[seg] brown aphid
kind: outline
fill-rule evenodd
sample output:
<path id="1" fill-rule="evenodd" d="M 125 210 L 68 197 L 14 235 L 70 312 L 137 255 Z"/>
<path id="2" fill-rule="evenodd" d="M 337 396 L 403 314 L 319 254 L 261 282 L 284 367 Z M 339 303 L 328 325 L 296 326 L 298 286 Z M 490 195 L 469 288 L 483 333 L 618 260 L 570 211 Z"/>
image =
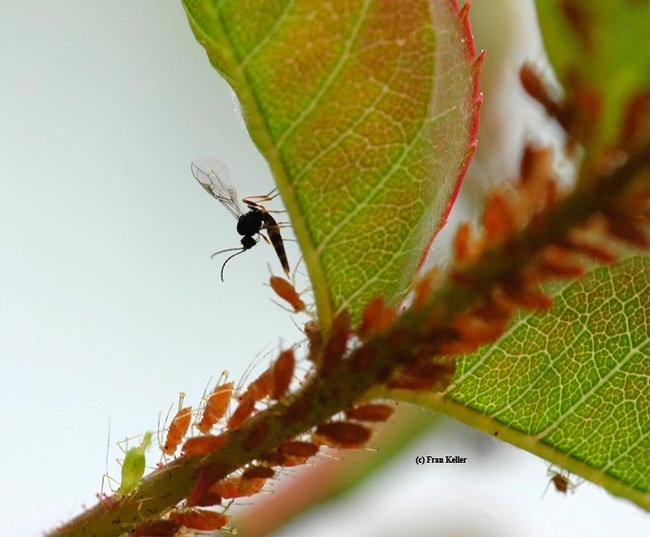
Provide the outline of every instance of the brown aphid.
<path id="1" fill-rule="evenodd" d="M 501 192 L 494 192 L 487 200 L 482 221 L 486 240 L 491 243 L 507 236 L 511 231 L 517 227 L 519 218 L 516 209 L 513 205 L 513 201 Z"/>
<path id="2" fill-rule="evenodd" d="M 614 238 L 631 244 L 639 248 L 646 249 L 650 247 L 650 236 L 643 227 L 643 223 L 630 222 L 618 215 L 613 220 L 613 224 L 608 231 L 608 234 Z"/>
<path id="3" fill-rule="evenodd" d="M 569 474 L 565 475 L 554 470 L 550 467 L 547 473 L 550 477 L 548 484 L 544 491 L 544 495 L 548 489 L 551 483 L 552 483 L 558 492 L 566 495 L 568 491 L 574 492 L 577 485 L 568 479 Z"/>
<path id="4" fill-rule="evenodd" d="M 316 454 L 320 449 L 318 445 L 311 442 L 301 441 L 288 441 L 281 445 L 278 450 L 282 454 L 293 457 L 301 457 L 308 458 Z"/>
<path id="5" fill-rule="evenodd" d="M 265 441 L 270 431 L 270 424 L 266 421 L 259 421 L 251 430 L 243 440 L 242 443 L 242 448 L 247 451 L 250 451 L 256 448 Z"/>
<path id="6" fill-rule="evenodd" d="M 172 519 L 156 519 L 145 521 L 139 524 L 129 532 L 132 537 L 172 537 L 176 535 L 181 528 L 181 524 Z"/>
<path id="7" fill-rule="evenodd" d="M 255 400 L 246 394 L 245 394 L 237 407 L 229 419 L 227 425 L 229 430 L 237 430 L 248 419 L 255 409 Z"/>
<path id="8" fill-rule="evenodd" d="M 272 382 L 271 397 L 276 400 L 282 399 L 288 390 L 293 376 L 295 365 L 295 358 L 293 349 L 289 349 L 281 352 L 272 369 Z"/>
<path id="9" fill-rule="evenodd" d="M 272 387 L 273 373 L 272 369 L 267 369 L 256 379 L 249 385 L 243 397 L 248 397 L 255 401 L 261 401 L 270 395 Z"/>
<path id="10" fill-rule="evenodd" d="M 329 338 L 325 345 L 319 374 L 325 379 L 336 371 L 342 362 L 350 332 L 351 319 L 350 314 L 346 311 L 342 311 L 334 318 L 331 329 Z"/>
<path id="11" fill-rule="evenodd" d="M 303 330 L 308 340 L 309 353 L 307 358 L 316 365 L 320 365 L 322 357 L 323 345 L 323 337 L 320 325 L 317 321 L 311 320 L 304 324 Z"/>
<path id="12" fill-rule="evenodd" d="M 640 148 L 647 138 L 650 127 L 650 91 L 644 89 L 629 97 L 625 105 L 619 143 L 621 147 L 630 148 Z"/>
<path id="13" fill-rule="evenodd" d="M 269 479 L 275 477 L 275 471 L 270 468 L 262 466 L 251 466 L 242 473 L 241 479 L 242 482 L 250 481 L 256 479 Z"/>
<path id="14" fill-rule="evenodd" d="M 224 499 L 231 499 L 240 497 L 240 476 L 235 476 L 221 480 L 216 483 L 209 489 L 208 494 L 214 494 L 218 495 Z"/>
<path id="15" fill-rule="evenodd" d="M 430 299 L 431 292 L 440 276 L 440 269 L 437 267 L 432 267 L 425 272 L 414 284 L 414 288 L 412 304 L 412 308 L 420 308 Z"/>
<path id="16" fill-rule="evenodd" d="M 315 397 L 313 392 L 304 392 L 300 397 L 296 399 L 286 408 L 284 413 L 280 417 L 281 424 L 285 427 L 287 427 L 305 419 L 310 413 L 314 407 L 314 401 Z"/>
<path id="17" fill-rule="evenodd" d="M 220 494 L 220 492 L 211 490 L 222 479 L 224 475 L 227 475 L 227 470 L 221 464 L 215 463 L 210 463 L 199 467 L 196 472 L 196 482 L 193 489 L 188 498 L 186 504 L 188 506 L 205 505 L 205 497 L 212 493 Z"/>
<path id="18" fill-rule="evenodd" d="M 313 435 L 315 440 L 329 447 L 343 449 L 349 449 L 362 448 L 370 438 L 372 433 L 369 429 L 361 425 L 355 423 L 341 422 L 332 422 L 319 425 Z"/>
<path id="19" fill-rule="evenodd" d="M 219 495 L 224 499 L 233 499 L 246 496 L 250 496 L 260 491 L 266 482 L 266 478 L 253 477 L 245 480 L 240 476 L 234 476 L 222 480 L 216 483 L 210 488 L 209 493 L 214 493 Z"/>
<path id="20" fill-rule="evenodd" d="M 355 350 L 350 357 L 352 371 L 356 372 L 363 371 L 370 367 L 375 360 L 378 354 L 377 347 L 373 342 L 366 342 L 363 346 Z"/>
<path id="21" fill-rule="evenodd" d="M 239 497 L 250 496 L 254 495 L 261 491 L 264 486 L 266 482 L 266 478 L 252 478 L 254 479 L 241 480 L 239 487 Z"/>
<path id="22" fill-rule="evenodd" d="M 460 265 L 474 261 L 481 253 L 483 246 L 483 240 L 475 237 L 470 223 L 465 222 L 460 225 L 454 238 L 453 246 L 454 260 Z"/>
<path id="23" fill-rule="evenodd" d="M 619 257 L 601 244 L 593 243 L 584 232 L 574 230 L 569 233 L 567 241 L 569 247 L 587 256 L 600 263 L 607 264 L 615 262 Z"/>
<path id="24" fill-rule="evenodd" d="M 185 436 L 189 428 L 192 417 L 192 407 L 190 406 L 181 409 L 174 417 L 168 430 L 165 442 L 161 449 L 166 455 L 173 456 L 178 446 Z"/>
<path id="25" fill-rule="evenodd" d="M 581 53 L 593 54 L 595 46 L 599 39 L 596 28 L 597 24 L 590 8 L 582 2 L 574 0 L 565 0 L 558 3 L 558 10 L 564 20 L 570 28 L 571 33 L 578 41 L 583 49 Z"/>
<path id="26" fill-rule="evenodd" d="M 545 248 L 542 254 L 542 259 L 539 264 L 539 270 L 547 279 L 551 277 L 558 278 L 563 278 L 574 279 L 583 276 L 585 272 L 585 268 L 575 263 L 571 253 L 565 249 L 555 246 L 550 246 Z"/>
<path id="27" fill-rule="evenodd" d="M 387 328 L 396 316 L 395 310 L 391 307 L 387 306 L 383 297 L 377 297 L 367 306 L 363 313 L 360 325 L 357 331 L 357 335 L 362 339 L 366 339 L 376 334 L 380 333 Z"/>
<path id="28" fill-rule="evenodd" d="M 200 432 L 207 435 L 211 430 L 215 423 L 222 419 L 226 412 L 232 395 L 234 384 L 232 381 L 221 385 L 217 385 L 207 399 L 205 407 L 202 416 L 201 421 L 195 425 Z"/>
<path id="29" fill-rule="evenodd" d="M 448 343 L 461 343 L 476 344 L 480 345 L 493 342 L 502 335 L 508 325 L 501 319 L 484 318 L 478 317 L 474 312 L 458 315 L 451 323 L 451 327 L 456 330 L 460 337 L 460 341 L 453 341 Z"/>
<path id="30" fill-rule="evenodd" d="M 454 356 L 459 356 L 462 354 L 470 354 L 477 351 L 481 345 L 476 341 L 449 341 L 441 344 L 437 355 L 446 358 L 450 358 Z"/>
<path id="31" fill-rule="evenodd" d="M 287 457 L 287 459 L 284 465 L 282 465 L 286 468 L 290 468 L 299 466 L 303 465 L 307 463 L 309 459 L 309 457 Z"/>
<path id="32" fill-rule="evenodd" d="M 518 289 L 505 289 L 506 296 L 520 307 L 536 311 L 541 311 L 550 309 L 553 305 L 553 301 L 551 297 L 539 291 L 530 289 Z"/>
<path id="33" fill-rule="evenodd" d="M 345 411 L 346 418 L 358 421 L 377 422 L 382 422 L 387 420 L 391 416 L 394 411 L 393 407 L 384 404 L 374 403 L 368 403 Z"/>
<path id="34" fill-rule="evenodd" d="M 551 480 L 555 487 L 558 492 L 566 494 L 569 487 L 569 480 L 564 476 L 558 473 L 556 473 L 551 479 Z"/>
<path id="35" fill-rule="evenodd" d="M 205 507 L 221 505 L 223 500 L 222 496 L 215 492 L 207 491 L 198 499 L 193 503 L 194 506 L 201 507 Z"/>
<path id="36" fill-rule="evenodd" d="M 530 96 L 541 104 L 545 109 L 548 115 L 557 119 L 562 125 L 564 118 L 560 117 L 564 115 L 561 110 L 561 106 L 551 94 L 546 84 L 542 79 L 540 75 L 531 64 L 524 64 L 521 68 L 519 74 L 520 80 L 524 89 Z"/>
<path id="37" fill-rule="evenodd" d="M 456 360 L 444 360 L 446 361 L 433 362 L 425 361 L 411 366 L 407 366 L 400 372 L 399 376 L 388 382 L 387 386 L 390 388 L 403 389 L 415 391 L 423 391 L 428 390 L 436 392 L 442 392 L 446 390 L 450 384 L 456 372 Z"/>
<path id="38" fill-rule="evenodd" d="M 204 455 L 209 454 L 226 445 L 229 438 L 227 434 L 223 434 L 219 435 L 207 435 L 191 438 L 186 441 L 182 448 L 183 455 L 187 456 Z"/>
<path id="39" fill-rule="evenodd" d="M 227 515 L 206 509 L 200 509 L 192 508 L 181 510 L 172 510 L 169 515 L 170 519 L 176 522 L 186 529 L 202 531 L 218 530 L 227 524 L 231 518 Z"/>
<path id="40" fill-rule="evenodd" d="M 271 276 L 270 281 L 270 285 L 276 294 L 291 305 L 296 313 L 304 311 L 306 307 L 305 303 L 300 298 L 298 293 L 290 282 L 283 278 L 275 276 Z"/>
<path id="41" fill-rule="evenodd" d="M 257 459 L 258 461 L 267 465 L 268 466 L 284 466 L 288 459 L 287 455 L 277 452 L 268 452 L 260 455 Z"/>

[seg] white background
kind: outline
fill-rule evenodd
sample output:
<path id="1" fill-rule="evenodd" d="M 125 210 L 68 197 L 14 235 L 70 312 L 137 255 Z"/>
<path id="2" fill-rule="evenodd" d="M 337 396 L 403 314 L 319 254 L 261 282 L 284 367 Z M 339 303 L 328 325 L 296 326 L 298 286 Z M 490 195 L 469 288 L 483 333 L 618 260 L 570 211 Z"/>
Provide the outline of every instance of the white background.
<path id="1" fill-rule="evenodd" d="M 234 219 L 196 184 L 188 167 L 195 156 L 213 155 L 227 161 L 241 195 L 261 194 L 273 187 L 270 172 L 236 116 L 229 88 L 212 69 L 190 31 L 180 2 L 140 1 L 89 2 L 1 1 L 0 6 L 0 359 L 0 515 L 3 530 L 14 536 L 35 536 L 80 512 L 81 503 L 92 504 L 104 472 L 110 419 L 110 461 L 119 455 L 114 441 L 154 428 L 183 390 L 195 405 L 209 380 L 227 368 L 236 381 L 259 352 L 277 346 L 279 338 L 297 339 L 300 335 L 288 316 L 269 301 L 267 262 L 277 274 L 280 270 L 272 248 L 262 245 L 231 261 L 223 284 L 219 280 L 220 261 L 209 259 L 215 250 L 239 245 Z M 334 505 L 281 535 L 398 535 L 410 528 L 435 527 L 437 535 L 598 536 L 648 536 L 648 516 L 632 504 L 615 499 L 588 483 L 566 499 L 551 491 L 540 501 L 547 480 L 545 464 L 535 457 L 495 441 L 489 456 L 471 450 L 468 466 L 414 467 L 413 456 L 423 453 L 463 454 L 479 435 L 452 423 L 428 437 L 368 483 L 347 503 Z M 529 39 L 514 31 L 505 4 L 477 0 L 473 9 L 504 35 Z M 300 256 L 294 244 L 287 245 L 291 264 Z M 492 166 L 508 168 L 507 156 Z M 514 69 L 498 79 L 512 82 Z M 109 473 L 116 476 L 120 471 L 109 461 Z M 495 54 L 491 69 L 502 69 Z M 498 143 L 507 148 L 510 143 L 505 135 Z M 494 181 L 494 168 L 482 174 Z M 516 138 L 519 131 L 502 128 Z"/>

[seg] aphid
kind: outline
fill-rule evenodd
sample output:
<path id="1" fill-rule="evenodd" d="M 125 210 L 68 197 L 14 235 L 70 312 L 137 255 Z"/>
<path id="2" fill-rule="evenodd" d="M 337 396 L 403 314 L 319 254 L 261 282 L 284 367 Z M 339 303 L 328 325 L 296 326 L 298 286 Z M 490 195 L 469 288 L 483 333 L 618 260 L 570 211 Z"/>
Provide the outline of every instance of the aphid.
<path id="1" fill-rule="evenodd" d="M 420 391 L 428 390 L 435 392 L 443 392 L 448 388 L 452 381 L 456 371 L 456 360 L 442 360 L 438 362 L 428 362 L 426 361 L 408 366 L 403 369 L 396 378 L 390 380 L 387 384 L 389 388 L 403 389 L 407 390 Z"/>
<path id="2" fill-rule="evenodd" d="M 221 505 L 223 499 L 221 495 L 215 492 L 208 491 L 205 493 L 193 503 L 194 506 L 205 507 L 212 506 Z"/>
<path id="3" fill-rule="evenodd" d="M 165 442 L 161 449 L 166 455 L 173 456 L 178 446 L 185 436 L 189 428 L 192 417 L 192 406 L 189 407 L 181 408 L 174 417 L 168 430 Z M 182 404 L 182 397 L 178 405 Z"/>
<path id="4" fill-rule="evenodd" d="M 214 511 L 203 509 L 192 508 L 183 510 L 172 510 L 169 515 L 170 519 L 177 523 L 184 528 L 201 531 L 218 530 L 227 524 L 230 520 L 230 516 Z"/>
<path id="5" fill-rule="evenodd" d="M 222 479 L 225 474 L 223 466 L 217 463 L 208 463 L 198 468 L 196 472 L 196 480 L 195 485 L 186 502 L 186 506 L 206 505 L 206 496 L 210 495 L 214 498 L 214 494 L 211 493 L 211 488 Z M 219 494 L 218 490 L 213 492 Z"/>
<path id="6" fill-rule="evenodd" d="M 241 496 L 239 489 L 240 481 L 240 476 L 235 476 L 220 480 L 209 489 L 208 494 L 217 494 L 224 499 L 233 499 Z"/>
<path id="7" fill-rule="evenodd" d="M 556 471 L 551 468 L 550 467 L 547 473 L 551 477 L 547 486 L 544 492 L 544 495 L 552 482 L 558 492 L 566 495 L 568 491 L 574 492 L 577 485 L 568 479 L 568 475 L 566 476 Z"/>
<path id="8" fill-rule="evenodd" d="M 174 520 L 170 519 L 154 519 L 152 520 L 148 520 L 141 523 L 133 529 L 131 530 L 130 535 L 133 537 L 174 537 L 180 529 L 181 524 Z"/>
<path id="9" fill-rule="evenodd" d="M 278 451 L 285 455 L 293 457 L 303 457 L 308 458 L 319 452 L 319 446 L 310 442 L 300 441 L 288 441 L 281 445 Z"/>
<path id="10" fill-rule="evenodd" d="M 307 359 L 312 362 L 317 366 L 319 366 L 322 360 L 323 342 L 323 337 L 319 322 L 311 320 L 304 324 L 303 331 L 308 340 L 308 346 L 309 352 Z"/>
<path id="11" fill-rule="evenodd" d="M 357 421 L 380 422 L 386 421 L 392 414 L 395 409 L 387 405 L 376 403 L 369 404 L 361 405 L 351 409 L 346 410 L 345 414 L 348 419 L 352 419 Z"/>
<path id="12" fill-rule="evenodd" d="M 227 425 L 229 430 L 236 430 L 246 421 L 253 412 L 255 408 L 255 400 L 245 394 L 240 403 L 229 419 Z"/>
<path id="13" fill-rule="evenodd" d="M 284 466 L 288 459 L 287 456 L 277 452 L 269 452 L 261 454 L 257 459 L 257 460 L 269 466 Z"/>
<path id="14" fill-rule="evenodd" d="M 269 479 L 275 477 L 275 471 L 270 468 L 261 466 L 251 466 L 244 471 L 241 477 L 242 482 L 249 481 L 256 479 Z"/>
<path id="15" fill-rule="evenodd" d="M 460 224 L 454 238 L 453 245 L 454 258 L 457 264 L 462 264 L 470 262 L 476 258 L 480 254 L 480 250 L 477 246 L 479 241 L 473 240 L 473 235 L 471 223 L 465 222 Z"/>
<path id="16" fill-rule="evenodd" d="M 306 310 L 306 305 L 300 298 L 299 294 L 291 283 L 283 278 L 275 276 L 271 276 L 270 280 L 270 284 L 275 293 L 281 298 L 290 304 L 293 308 L 295 313 L 296 313 Z"/>
<path id="17" fill-rule="evenodd" d="M 207 494 L 218 494 L 224 499 L 232 499 L 255 494 L 261 490 L 266 482 L 266 478 L 260 477 L 254 477 L 249 479 L 243 480 L 241 476 L 233 476 L 219 481 L 210 488 Z"/>
<path id="18" fill-rule="evenodd" d="M 288 349 L 281 352 L 272 369 L 272 382 L 271 397 L 276 400 L 283 398 L 289 388 L 293 376 L 295 365 L 295 358 L 293 349 Z"/>
<path id="19" fill-rule="evenodd" d="M 330 422 L 318 426 L 314 434 L 314 438 L 322 444 L 332 448 L 349 449 L 362 448 L 370 438 L 372 433 L 369 429 L 359 424 L 343 422 Z"/>
<path id="20" fill-rule="evenodd" d="M 570 488 L 570 483 L 567 477 L 560 475 L 562 474 L 556 473 L 551 479 L 555 487 L 558 492 L 566 494 L 568 489 Z"/>
<path id="21" fill-rule="evenodd" d="M 321 446 L 308 442 L 303 442 L 299 440 L 292 440 L 281 445 L 278 452 L 287 458 L 282 466 L 288 467 L 299 466 L 306 463 L 309 458 L 317 454 Z"/>
<path id="22" fill-rule="evenodd" d="M 247 451 L 250 451 L 256 448 L 266 440 L 270 431 L 270 424 L 266 421 L 260 421 L 252 427 L 250 431 L 242 441 L 242 448 Z"/>
<path id="23" fill-rule="evenodd" d="M 345 352 L 350 331 L 351 318 L 348 312 L 342 311 L 333 320 L 329 338 L 324 348 L 322 362 L 319 374 L 324 378 L 329 377 L 340 366 Z"/>
<path id="24" fill-rule="evenodd" d="M 200 422 L 195 425 L 200 432 L 204 434 L 208 434 L 216 422 L 220 420 L 226 413 L 232 395 L 234 383 L 230 382 L 221 385 L 217 385 L 207 399 Z"/>
<path id="25" fill-rule="evenodd" d="M 145 452 L 151 443 L 153 433 L 147 431 L 143 436 L 140 446 L 129 449 L 126 453 L 122 465 L 121 478 L 121 482 L 116 495 L 124 496 L 131 493 L 137 486 L 144 474 L 146 461 Z"/>
<path id="26" fill-rule="evenodd" d="M 314 408 L 315 400 L 315 394 L 312 392 L 303 392 L 302 396 L 295 399 L 285 410 L 284 414 L 280 417 L 280 421 L 283 426 L 287 427 L 305 419 L 310 414 Z"/>
<path id="27" fill-rule="evenodd" d="M 238 196 L 227 168 L 223 162 L 217 159 L 208 159 L 200 166 L 193 162 L 191 167 L 193 175 L 202 187 L 222 204 L 237 220 L 237 232 L 242 235 L 241 248 L 231 248 L 218 251 L 212 257 L 222 253 L 233 251 L 238 251 L 226 259 L 221 269 L 221 280 L 223 281 L 224 268 L 230 259 L 254 247 L 260 239 L 254 239 L 254 235 L 260 235 L 268 242 L 267 238 L 260 231 L 266 230 L 285 273 L 289 275 L 290 270 L 279 226 L 275 219 L 265 207 L 252 200 L 271 201 L 277 194 L 273 195 L 273 190 L 267 196 L 253 196 L 243 199 L 243 203 L 247 206 L 248 212 L 244 213 L 238 203 Z"/>
<path id="28" fill-rule="evenodd" d="M 254 401 L 260 401 L 269 396 L 271 391 L 273 378 L 272 377 L 273 372 L 272 369 L 267 369 L 255 380 L 248 386 L 243 397 L 248 397 Z"/>
<path id="29" fill-rule="evenodd" d="M 182 447 L 182 453 L 187 456 L 202 455 L 211 453 L 227 444 L 229 438 L 227 434 L 222 434 L 217 436 L 211 435 L 206 435 L 189 438 Z"/>
<path id="30" fill-rule="evenodd" d="M 357 330 L 357 335 L 362 339 L 366 339 L 386 329 L 393 320 L 395 316 L 395 311 L 385 304 L 383 297 L 378 297 L 371 302 L 363 312 L 361 324 Z"/>
<path id="31" fill-rule="evenodd" d="M 240 479 L 239 487 L 238 489 L 240 497 L 245 496 L 251 496 L 261 491 L 261 490 L 265 484 L 267 479 L 262 477 L 256 477 L 258 478 L 246 479 Z"/>

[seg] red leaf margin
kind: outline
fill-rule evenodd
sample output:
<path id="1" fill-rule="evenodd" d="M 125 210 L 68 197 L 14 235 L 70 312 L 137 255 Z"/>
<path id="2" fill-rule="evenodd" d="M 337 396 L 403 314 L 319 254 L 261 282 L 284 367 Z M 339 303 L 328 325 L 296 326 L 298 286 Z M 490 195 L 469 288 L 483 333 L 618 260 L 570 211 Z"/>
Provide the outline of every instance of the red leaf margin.
<path id="1" fill-rule="evenodd" d="M 422 255 L 418 268 L 420 271 L 425 264 L 437 236 L 447 223 L 452 209 L 455 204 L 471 161 L 478 145 L 477 137 L 479 125 L 480 113 L 483 102 L 483 95 L 480 91 L 480 76 L 485 53 L 484 49 L 477 58 L 469 15 L 471 0 L 467 0 L 464 6 L 459 10 L 457 0 L 449 0 L 450 8 L 454 14 L 458 15 L 465 35 L 465 46 L 467 55 L 474 63 L 473 90 L 473 99 L 474 105 L 472 122 L 470 126 L 468 140 L 468 152 L 462 164 L 457 181 L 444 212 L 439 223 Z"/>

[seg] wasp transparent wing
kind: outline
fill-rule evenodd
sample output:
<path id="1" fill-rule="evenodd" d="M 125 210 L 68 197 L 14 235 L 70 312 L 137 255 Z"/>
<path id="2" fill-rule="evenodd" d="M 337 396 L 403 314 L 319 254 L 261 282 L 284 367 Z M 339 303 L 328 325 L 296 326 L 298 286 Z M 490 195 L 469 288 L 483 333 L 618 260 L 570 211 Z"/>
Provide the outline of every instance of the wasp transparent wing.
<path id="1" fill-rule="evenodd" d="M 215 158 L 206 158 L 201 160 L 193 161 L 191 167 L 193 176 L 205 190 L 223 204 L 234 217 L 238 219 L 243 213 L 238 202 L 238 195 L 231 178 L 227 166 L 222 161 Z"/>

